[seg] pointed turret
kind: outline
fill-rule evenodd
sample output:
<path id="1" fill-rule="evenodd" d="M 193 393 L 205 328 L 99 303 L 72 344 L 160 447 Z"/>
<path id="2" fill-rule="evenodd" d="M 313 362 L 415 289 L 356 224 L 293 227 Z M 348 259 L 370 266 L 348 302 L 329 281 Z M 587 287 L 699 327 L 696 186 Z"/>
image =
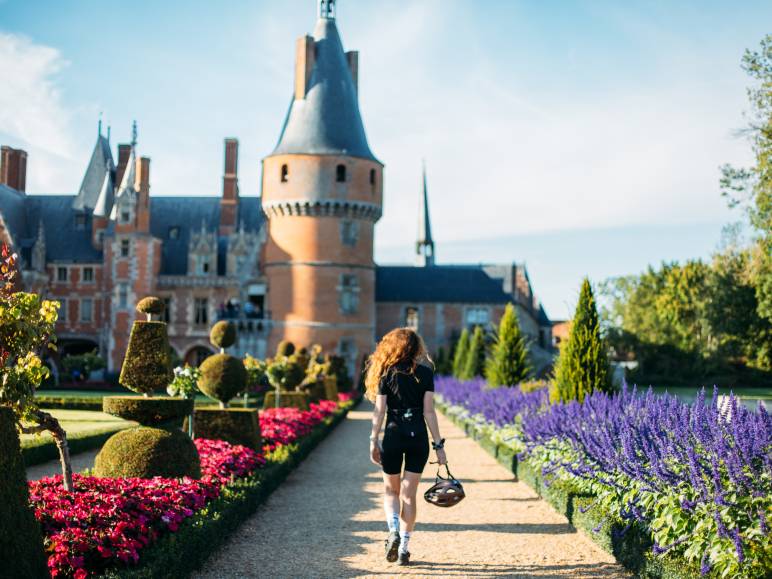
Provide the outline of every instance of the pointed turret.
<path id="1" fill-rule="evenodd" d="M 102 123 L 100 118 L 98 126 L 98 135 L 91 158 L 78 193 L 73 202 L 72 208 L 76 210 L 94 210 L 105 180 L 105 176 L 109 175 L 111 179 L 115 167 L 108 139 L 101 132 Z"/>
<path id="2" fill-rule="evenodd" d="M 433 266 L 435 263 L 435 258 L 434 243 L 432 238 L 428 199 L 428 191 L 426 171 L 426 167 L 424 162 L 423 169 L 423 182 L 422 197 L 419 210 L 419 215 L 418 234 L 416 244 L 416 264 L 419 266 Z"/>
<path id="3" fill-rule="evenodd" d="M 299 38 L 297 45 L 298 58 L 296 68 L 295 94 L 273 155 L 295 154 L 344 155 L 372 160 L 376 160 L 368 144 L 358 105 L 356 82 L 358 60 L 356 52 L 345 53 L 336 24 L 334 0 L 320 0 L 319 17 L 313 35 Z"/>

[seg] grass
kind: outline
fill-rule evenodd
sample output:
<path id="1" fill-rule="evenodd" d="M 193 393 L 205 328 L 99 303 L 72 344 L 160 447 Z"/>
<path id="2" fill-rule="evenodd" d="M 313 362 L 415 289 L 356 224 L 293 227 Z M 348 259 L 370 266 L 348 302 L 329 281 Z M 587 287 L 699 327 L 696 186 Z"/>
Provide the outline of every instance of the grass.
<path id="1" fill-rule="evenodd" d="M 75 410 L 54 409 L 47 411 L 58 419 L 63 429 L 70 435 L 81 434 L 94 431 L 102 431 L 106 429 L 116 430 L 129 427 L 134 423 L 100 412 L 93 411 Z M 50 434 L 46 432 L 38 435 L 21 434 L 21 442 L 22 448 L 39 444 L 40 439 L 52 441 Z"/>

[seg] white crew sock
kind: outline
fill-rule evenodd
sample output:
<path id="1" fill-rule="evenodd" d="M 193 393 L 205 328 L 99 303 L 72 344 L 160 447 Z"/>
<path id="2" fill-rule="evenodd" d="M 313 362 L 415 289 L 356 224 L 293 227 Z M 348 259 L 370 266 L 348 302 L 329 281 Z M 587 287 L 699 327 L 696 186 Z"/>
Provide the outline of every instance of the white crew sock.
<path id="1" fill-rule="evenodd" d="M 387 521 L 389 532 L 399 532 L 399 513 L 387 513 Z"/>
<path id="2" fill-rule="evenodd" d="M 406 531 L 400 531 L 400 540 L 399 553 L 408 553 L 408 546 L 411 535 L 411 533 Z"/>

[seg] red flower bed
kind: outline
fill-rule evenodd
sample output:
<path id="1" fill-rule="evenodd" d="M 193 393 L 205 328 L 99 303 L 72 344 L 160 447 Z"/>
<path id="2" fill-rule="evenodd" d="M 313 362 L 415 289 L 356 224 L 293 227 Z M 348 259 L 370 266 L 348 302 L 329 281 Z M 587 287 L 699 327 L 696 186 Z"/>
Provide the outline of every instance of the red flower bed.
<path id="1" fill-rule="evenodd" d="M 202 479 L 105 479 L 74 475 L 74 492 L 68 493 L 63 490 L 61 476 L 51 477 L 29 483 L 30 499 L 36 518 L 40 521 L 49 555 L 48 564 L 52 577 L 74 577 L 81 579 L 116 565 L 138 563 L 140 550 L 151 544 L 163 533 L 176 531 L 183 520 L 191 516 L 209 501 L 219 496 L 220 488 L 236 478 L 247 476 L 263 466 L 266 462 L 263 455 L 248 448 L 217 440 L 195 439 L 202 465 Z M 288 409 L 267 410 L 261 413 L 261 426 L 267 441 L 266 448 L 272 449 L 306 435 L 337 408 L 336 402 L 322 402 L 312 405 L 310 412 Z"/>
<path id="2" fill-rule="evenodd" d="M 260 411 L 260 423 L 261 431 L 264 441 L 264 449 L 266 453 L 274 450 L 279 446 L 291 444 L 300 438 L 309 434 L 313 428 L 334 412 L 337 407 L 337 403 L 333 401 L 321 401 L 317 403 L 311 403 L 309 411 L 304 411 L 294 408 L 273 408 Z"/>

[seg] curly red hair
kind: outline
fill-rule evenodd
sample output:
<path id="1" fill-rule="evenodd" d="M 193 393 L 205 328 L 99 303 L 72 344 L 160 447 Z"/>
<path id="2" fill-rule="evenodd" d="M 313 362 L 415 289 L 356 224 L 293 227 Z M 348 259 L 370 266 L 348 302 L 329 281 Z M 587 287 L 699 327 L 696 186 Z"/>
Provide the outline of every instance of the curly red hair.
<path id="1" fill-rule="evenodd" d="M 378 344 L 375 351 L 368 359 L 365 380 L 365 395 L 369 400 L 374 401 L 377 395 L 381 378 L 399 364 L 403 364 L 407 367 L 407 371 L 412 374 L 419 363 L 424 360 L 431 362 L 422 338 L 413 330 L 409 328 L 397 328 L 386 334 Z"/>

